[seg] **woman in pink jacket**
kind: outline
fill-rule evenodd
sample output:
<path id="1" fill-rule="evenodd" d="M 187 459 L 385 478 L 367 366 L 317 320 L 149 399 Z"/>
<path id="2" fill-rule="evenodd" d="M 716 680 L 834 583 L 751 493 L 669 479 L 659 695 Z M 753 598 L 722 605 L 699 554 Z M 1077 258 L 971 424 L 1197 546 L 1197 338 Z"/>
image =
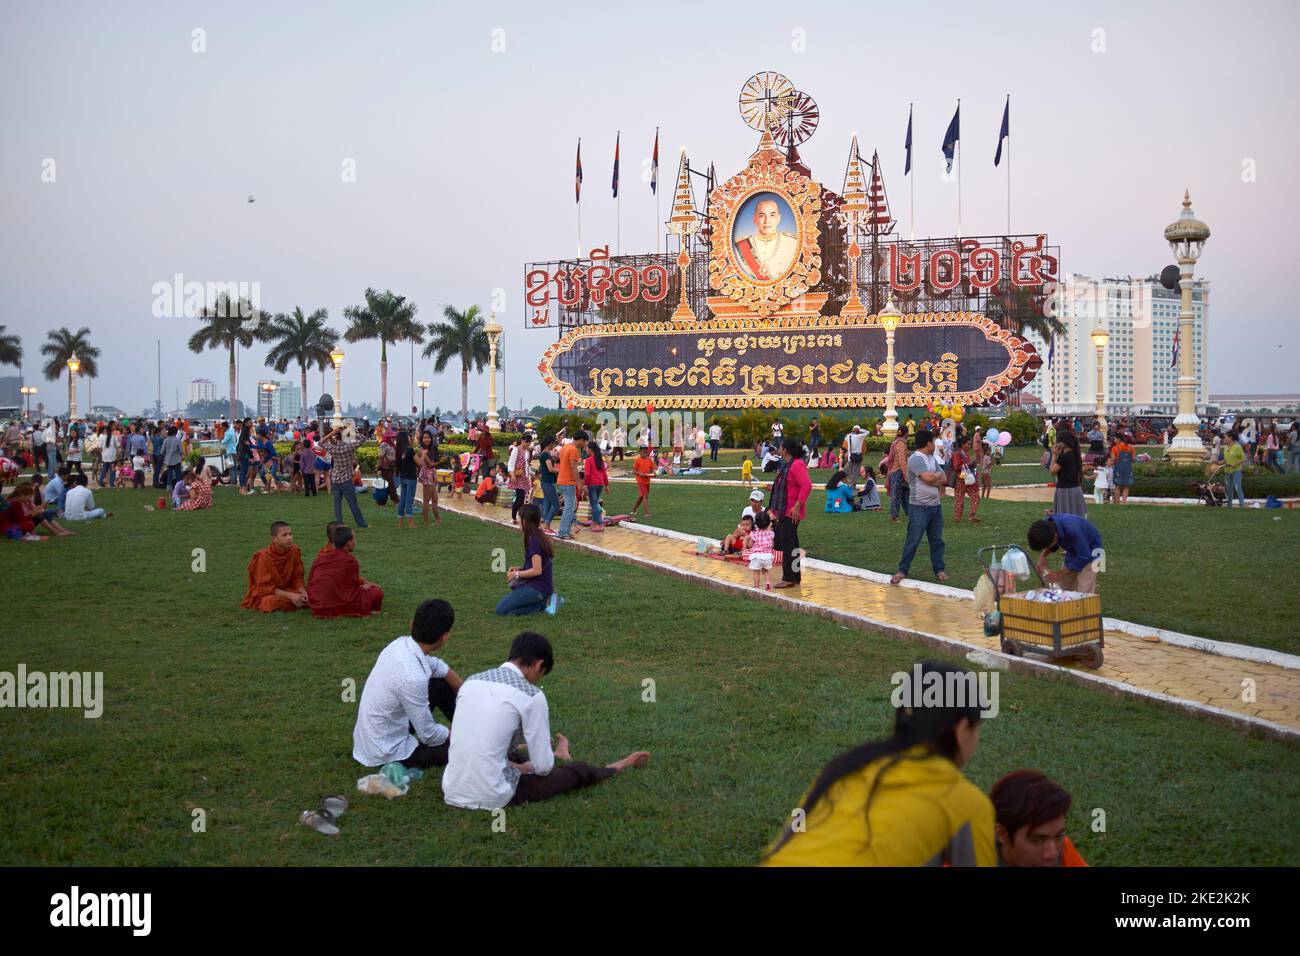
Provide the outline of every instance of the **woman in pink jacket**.
<path id="1" fill-rule="evenodd" d="M 600 504 L 601 495 L 608 486 L 609 480 L 599 443 L 588 443 L 590 453 L 584 463 L 584 481 L 588 498 L 591 517 L 591 531 L 603 532 L 604 528 L 603 513 Z"/>
<path id="2" fill-rule="evenodd" d="M 793 438 L 785 438 L 781 446 L 782 462 L 772 489 L 769 505 L 769 510 L 775 523 L 775 549 L 782 553 L 782 580 L 774 585 L 775 588 L 793 587 L 801 583 L 801 569 L 802 555 L 797 534 L 798 523 L 805 517 L 806 502 L 811 490 L 811 480 L 803 457 L 803 446 Z"/>

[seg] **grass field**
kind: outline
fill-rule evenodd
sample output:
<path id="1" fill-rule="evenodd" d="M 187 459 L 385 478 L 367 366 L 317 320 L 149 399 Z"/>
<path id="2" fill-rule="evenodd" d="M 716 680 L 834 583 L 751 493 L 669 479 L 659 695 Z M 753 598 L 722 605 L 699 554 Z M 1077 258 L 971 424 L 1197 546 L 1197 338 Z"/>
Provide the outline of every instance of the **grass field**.
<path id="1" fill-rule="evenodd" d="M 557 557 L 556 582 L 571 601 L 556 619 L 504 620 L 491 614 L 504 583 L 490 568 L 497 547 L 516 560 L 518 537 L 506 529 L 451 516 L 442 528 L 396 532 L 391 509 L 366 508 L 375 526 L 359 535 L 363 572 L 388 590 L 384 614 L 361 621 L 318 622 L 303 613 L 267 616 L 239 610 L 247 556 L 265 543 L 272 518 L 291 520 L 305 555 L 315 554 L 329 516 L 325 499 L 235 497 L 223 489 L 212 512 L 190 514 L 144 512 L 148 493 L 102 492 L 96 498 L 118 513 L 70 539 L 0 547 L 0 574 L 13 601 L 0 650 L 0 670 L 103 670 L 107 704 L 97 721 L 68 710 L 0 710 L 0 857 L 6 864 L 434 864 L 681 864 L 752 865 L 822 763 L 839 751 L 887 730 L 889 676 L 933 651 L 563 548 Z M 1009 769 L 1030 764 L 1060 779 L 1076 796 L 1069 831 L 1086 858 L 1098 865 L 1291 864 L 1297 831 L 1294 798 L 1300 787 L 1300 746 L 1243 735 L 1151 704 L 1112 697 L 1047 677 L 1001 674 L 1001 715 L 987 722 L 968 775 L 984 789 Z M 557 669 L 544 681 L 556 730 L 570 735 L 576 758 L 602 762 L 642 747 L 654 753 L 651 765 L 579 794 L 508 811 L 506 832 L 493 832 L 491 815 L 451 809 L 442 802 L 437 770 L 394 802 L 354 793 L 361 770 L 350 758 L 355 705 L 340 699 L 344 680 L 363 681 L 379 649 L 405 629 L 412 608 L 431 595 L 450 599 L 459 615 L 445 658 L 463 675 L 500 663 L 513 635 L 527 625 L 549 635 L 557 647 Z M 338 838 L 325 838 L 296 823 L 297 814 L 331 792 L 353 800 Z M 675 504 L 663 493 L 656 515 L 698 526 L 713 489 L 692 489 Z M 1258 593 L 1272 554 L 1244 553 L 1236 558 Z M 1183 591 L 1151 581 L 1154 595 L 1174 607 Z M 1227 525 L 1205 534 L 1206 549 L 1223 550 Z M 862 516 L 841 521 L 872 522 L 872 536 L 889 534 L 887 521 Z M 206 833 L 190 829 L 195 808 L 206 812 Z M 1090 830 L 1095 808 L 1105 810 L 1106 832 Z M 194 548 L 204 548 L 206 571 L 193 571 Z M 655 703 L 642 701 L 646 679 L 654 680 Z M 1122 548 L 1106 585 L 1124 572 Z M 1143 574 L 1157 575 L 1160 564 L 1148 558 Z M 1258 620 L 1246 597 L 1242 620 Z"/>
<path id="2" fill-rule="evenodd" d="M 1107 564 L 1098 584 L 1105 615 L 1206 637 L 1300 653 L 1300 619 L 1295 612 L 1297 568 L 1300 564 L 1300 515 L 1293 509 L 1251 510 L 1139 505 L 1089 506 L 1089 518 L 1101 531 Z M 806 520 L 800 525 L 800 542 L 812 557 L 888 573 L 896 571 L 906 534 L 906 521 L 889 522 L 887 500 L 881 513 L 824 514 L 824 492 L 815 475 Z M 1026 530 L 1051 504 L 1000 500 L 995 496 L 980 505 L 981 524 L 953 523 L 953 496 L 945 498 L 945 560 L 951 584 L 971 589 L 979 579 L 978 548 L 993 544 L 1026 543 Z M 652 519 L 649 523 L 696 535 L 720 537 L 733 529 L 749 493 L 744 487 L 691 486 L 652 485 Z M 604 501 L 607 512 L 626 510 L 636 499 L 632 483 L 615 483 Z M 910 571 L 914 578 L 934 581 L 924 541 Z"/>

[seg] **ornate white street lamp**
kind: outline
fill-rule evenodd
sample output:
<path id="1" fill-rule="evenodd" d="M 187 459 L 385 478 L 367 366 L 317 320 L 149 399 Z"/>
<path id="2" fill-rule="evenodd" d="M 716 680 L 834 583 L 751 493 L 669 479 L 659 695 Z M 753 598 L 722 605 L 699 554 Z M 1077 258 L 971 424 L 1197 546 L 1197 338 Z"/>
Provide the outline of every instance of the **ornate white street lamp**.
<path id="1" fill-rule="evenodd" d="M 337 347 L 329 354 L 335 370 L 335 379 L 334 400 L 335 406 L 333 420 L 333 427 L 338 428 L 342 426 L 343 419 L 341 405 L 341 366 L 345 356 L 343 351 Z"/>
<path id="2" fill-rule="evenodd" d="M 493 310 L 484 329 L 489 341 L 489 378 L 488 411 L 486 421 L 489 430 L 496 431 L 499 427 L 499 421 L 497 413 L 496 369 L 496 361 L 498 346 L 503 329 L 496 321 L 496 315 Z"/>
<path id="3" fill-rule="evenodd" d="M 67 365 L 69 372 L 69 423 L 78 419 L 76 401 L 76 378 L 81 367 L 81 363 L 75 353 L 67 360 Z"/>
<path id="4" fill-rule="evenodd" d="M 1198 382 L 1195 369 L 1195 341 L 1193 327 L 1193 273 L 1195 265 L 1211 233 L 1209 226 L 1196 218 L 1191 208 L 1189 191 L 1185 191 L 1183 209 L 1178 219 L 1165 228 L 1164 235 L 1180 267 L 1181 304 L 1178 334 L 1180 354 L 1180 375 L 1178 381 L 1178 414 L 1174 422 L 1177 432 L 1167 453 L 1168 458 L 1179 464 L 1198 464 L 1205 458 L 1205 449 L 1199 434 L 1200 423 L 1195 405 Z M 1208 338 L 1203 336 L 1202 349 L 1208 348 Z"/>
<path id="5" fill-rule="evenodd" d="M 877 318 L 886 331 L 887 361 L 886 409 L 884 415 L 883 434 L 891 439 L 896 436 L 898 429 L 897 412 L 895 406 L 895 370 L 894 343 L 895 331 L 903 314 L 895 306 L 891 294 Z"/>
<path id="6" fill-rule="evenodd" d="M 1096 381 L 1095 416 L 1098 422 L 1098 428 L 1104 435 L 1107 428 L 1107 422 L 1105 416 L 1104 364 L 1104 351 L 1109 339 L 1108 329 L 1098 325 L 1090 334 L 1091 338 L 1096 350 Z"/>

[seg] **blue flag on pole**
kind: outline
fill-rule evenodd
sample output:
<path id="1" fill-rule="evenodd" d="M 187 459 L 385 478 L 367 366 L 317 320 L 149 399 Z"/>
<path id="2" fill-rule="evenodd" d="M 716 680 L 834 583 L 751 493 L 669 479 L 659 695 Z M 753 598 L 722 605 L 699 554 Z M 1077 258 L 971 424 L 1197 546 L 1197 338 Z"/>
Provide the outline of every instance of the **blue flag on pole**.
<path id="1" fill-rule="evenodd" d="M 910 173 L 912 156 L 912 107 L 909 105 L 909 118 L 905 141 L 905 168 L 904 172 L 905 176 Z"/>
<path id="2" fill-rule="evenodd" d="M 1001 123 L 998 145 L 994 161 L 995 167 L 999 165 L 1002 155 L 1003 142 L 1009 137 L 1009 94 L 1004 107 L 1004 112 Z"/>
<path id="3" fill-rule="evenodd" d="M 954 160 L 956 145 L 959 140 L 959 127 L 960 107 L 959 104 L 948 127 L 943 141 L 942 150 L 947 162 L 946 173 L 951 173 Z"/>
<path id="4" fill-rule="evenodd" d="M 657 195 L 657 184 L 659 164 L 659 132 L 657 127 L 653 150 L 652 161 L 650 185 L 653 193 Z"/>
<path id="5" fill-rule="evenodd" d="M 621 132 L 616 135 L 616 148 L 613 166 L 612 179 L 612 198 L 618 198 L 619 180 L 619 141 L 621 137 Z"/>
<path id="6" fill-rule="evenodd" d="M 1055 335 L 1053 334 L 1050 340 L 1047 360 L 1047 364 L 1050 370 L 1053 363 L 1055 347 Z"/>
<path id="7" fill-rule="evenodd" d="M 581 187 L 583 176 L 581 158 L 581 141 L 579 137 L 577 148 L 575 175 L 575 202 L 580 202 Z"/>

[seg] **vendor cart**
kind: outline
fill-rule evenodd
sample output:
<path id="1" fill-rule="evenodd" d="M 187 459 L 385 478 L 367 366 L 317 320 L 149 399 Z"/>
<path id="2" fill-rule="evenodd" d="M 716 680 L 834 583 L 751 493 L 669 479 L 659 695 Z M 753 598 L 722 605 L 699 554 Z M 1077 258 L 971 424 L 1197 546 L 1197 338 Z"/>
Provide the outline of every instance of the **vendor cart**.
<path id="1" fill-rule="evenodd" d="M 1044 656 L 1051 660 L 1078 658 L 1090 669 L 1097 669 L 1103 662 L 1104 633 L 1099 595 L 1091 594 L 1057 602 L 1036 601 L 1014 592 L 1016 575 L 1003 570 L 1002 562 L 1013 548 L 1025 559 L 1023 551 L 1015 545 L 981 547 L 978 552 L 978 560 L 993 585 L 997 609 L 985 616 L 985 635 L 999 638 L 1002 652 L 1014 656 L 1023 656 L 1027 653 Z M 1034 572 L 1043 588 L 1048 586 L 1034 565 Z"/>

